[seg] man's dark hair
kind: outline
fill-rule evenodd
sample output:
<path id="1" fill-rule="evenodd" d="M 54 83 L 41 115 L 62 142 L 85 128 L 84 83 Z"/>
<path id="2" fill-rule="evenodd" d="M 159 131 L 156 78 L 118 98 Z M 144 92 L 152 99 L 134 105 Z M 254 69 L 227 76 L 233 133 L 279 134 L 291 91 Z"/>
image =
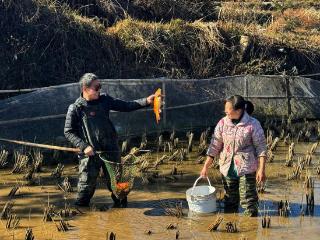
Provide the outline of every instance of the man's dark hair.
<path id="1" fill-rule="evenodd" d="M 79 83 L 80 85 L 80 91 L 82 91 L 83 86 L 90 87 L 90 86 L 92 83 L 94 81 L 98 79 L 98 76 L 92 73 L 85 73 L 80 79 Z"/>
<path id="2" fill-rule="evenodd" d="M 230 102 L 232 105 L 234 110 L 243 109 L 241 110 L 246 110 L 246 112 L 250 115 L 252 114 L 254 110 L 254 106 L 252 102 L 250 101 L 245 100 L 242 96 L 238 95 L 234 95 L 230 97 L 229 97 L 224 101 L 226 102 Z"/>

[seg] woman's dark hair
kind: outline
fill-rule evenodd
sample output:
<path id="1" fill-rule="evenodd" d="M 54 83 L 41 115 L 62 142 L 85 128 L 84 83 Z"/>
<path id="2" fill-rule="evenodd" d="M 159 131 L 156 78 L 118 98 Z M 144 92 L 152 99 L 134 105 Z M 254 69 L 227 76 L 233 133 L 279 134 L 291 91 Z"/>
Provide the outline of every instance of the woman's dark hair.
<path id="1" fill-rule="evenodd" d="M 238 95 L 234 95 L 230 97 L 229 97 L 224 101 L 226 102 L 230 102 L 235 110 L 242 109 L 242 110 L 246 110 L 246 112 L 250 115 L 252 114 L 254 110 L 254 106 L 252 102 L 250 101 L 245 100 L 242 96 Z"/>

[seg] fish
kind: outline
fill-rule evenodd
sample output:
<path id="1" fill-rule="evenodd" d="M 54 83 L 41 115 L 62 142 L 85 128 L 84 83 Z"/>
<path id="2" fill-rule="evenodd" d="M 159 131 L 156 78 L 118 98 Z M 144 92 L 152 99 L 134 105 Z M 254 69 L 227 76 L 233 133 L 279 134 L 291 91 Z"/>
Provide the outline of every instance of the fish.
<path id="1" fill-rule="evenodd" d="M 159 87 L 155 93 L 154 101 L 153 104 L 153 108 L 155 115 L 157 124 L 158 124 L 160 120 L 161 106 L 161 100 L 162 102 L 161 95 L 161 90 Z"/>
<path id="2" fill-rule="evenodd" d="M 129 182 L 118 182 L 120 183 L 116 183 L 116 187 L 118 191 L 122 191 L 127 192 L 129 189 Z"/>
<path id="3" fill-rule="evenodd" d="M 116 188 L 114 192 L 116 196 L 120 199 L 124 199 L 129 193 L 131 189 L 130 188 L 129 182 L 119 182 L 117 183 L 116 184 Z"/>

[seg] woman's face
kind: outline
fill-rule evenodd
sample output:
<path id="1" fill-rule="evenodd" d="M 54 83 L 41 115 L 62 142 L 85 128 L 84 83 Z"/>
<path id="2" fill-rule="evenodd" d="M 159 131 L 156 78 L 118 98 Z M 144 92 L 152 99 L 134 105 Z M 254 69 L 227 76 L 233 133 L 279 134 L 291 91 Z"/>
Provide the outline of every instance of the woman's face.
<path id="1" fill-rule="evenodd" d="M 241 109 L 236 110 L 235 111 L 231 102 L 226 102 L 225 105 L 225 112 L 226 116 L 230 119 L 239 119 L 241 115 L 242 111 Z"/>

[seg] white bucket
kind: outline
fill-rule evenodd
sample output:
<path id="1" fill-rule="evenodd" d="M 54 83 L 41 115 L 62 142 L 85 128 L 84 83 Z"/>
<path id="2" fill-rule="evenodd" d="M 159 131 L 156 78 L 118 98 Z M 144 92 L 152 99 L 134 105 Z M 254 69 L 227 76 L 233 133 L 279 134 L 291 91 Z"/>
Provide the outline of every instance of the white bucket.
<path id="1" fill-rule="evenodd" d="M 186 196 L 188 204 L 190 210 L 197 213 L 208 213 L 215 212 L 216 210 L 216 189 L 212 186 L 208 177 L 207 178 L 209 185 L 201 186 L 196 186 L 198 182 L 202 177 L 199 177 L 195 182 L 192 188 L 189 188 L 186 192 Z"/>

